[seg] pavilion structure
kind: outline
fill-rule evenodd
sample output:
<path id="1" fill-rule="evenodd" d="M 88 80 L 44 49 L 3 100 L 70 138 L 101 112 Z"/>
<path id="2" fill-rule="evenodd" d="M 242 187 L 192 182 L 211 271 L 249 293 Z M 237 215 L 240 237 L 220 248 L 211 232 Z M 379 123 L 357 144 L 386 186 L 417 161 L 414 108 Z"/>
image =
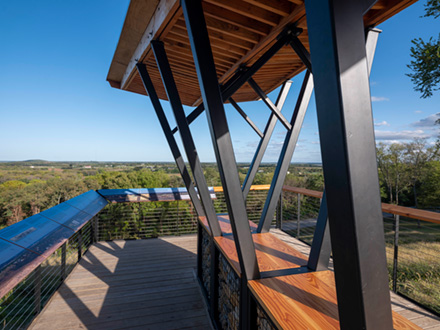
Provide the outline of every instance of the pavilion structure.
<path id="1" fill-rule="evenodd" d="M 191 200 L 200 218 L 198 260 L 198 275 L 208 301 L 212 320 L 220 328 L 225 326 L 221 318 L 224 290 L 220 290 L 223 261 L 232 269 L 238 282 L 237 327 L 244 329 L 260 327 L 264 318 L 271 327 L 282 328 L 294 323 L 300 328 L 317 328 L 374 329 L 413 328 L 411 323 L 391 313 L 383 225 L 377 168 L 369 80 L 376 44 L 380 31 L 374 27 L 412 4 L 416 0 L 202 0 L 132 0 L 107 79 L 112 87 L 149 96 Z M 298 256 L 295 263 L 291 258 L 294 252 L 268 244 L 268 236 L 276 207 L 313 89 L 315 90 L 325 187 L 310 256 L 307 261 Z M 249 222 L 246 210 L 246 199 L 277 121 L 282 123 L 287 132 L 264 208 L 258 226 Z M 228 210 L 228 215 L 216 215 L 189 124 L 205 111 Z M 240 184 L 224 103 L 231 103 L 261 138 L 244 183 Z M 251 121 L 252 113 L 245 114 L 238 103 L 261 100 L 268 106 L 267 126 L 262 131 Z M 291 85 L 289 79 L 303 72 L 304 77 L 292 118 L 286 118 L 281 111 Z M 159 100 L 168 100 L 178 127 L 171 127 Z M 264 259 L 274 250 L 291 265 L 275 268 L 272 258 Z M 271 101 L 267 95 L 281 85 L 277 101 Z M 334 274 L 327 269 L 331 252 L 334 263 Z M 184 151 L 179 150 L 175 134 L 180 135 Z M 191 106 L 195 109 L 187 116 L 182 105 Z M 187 155 L 189 170 L 183 159 L 182 151 Z"/>

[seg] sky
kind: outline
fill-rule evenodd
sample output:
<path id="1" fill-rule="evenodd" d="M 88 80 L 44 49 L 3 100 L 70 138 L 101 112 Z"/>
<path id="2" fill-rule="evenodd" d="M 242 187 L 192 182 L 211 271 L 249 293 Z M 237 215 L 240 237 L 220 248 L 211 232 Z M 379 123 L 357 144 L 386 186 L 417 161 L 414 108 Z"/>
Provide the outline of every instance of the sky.
<path id="1" fill-rule="evenodd" d="M 0 161 L 39 159 L 55 161 L 173 161 L 172 156 L 151 105 L 147 97 L 111 88 L 105 79 L 119 38 L 129 0 L 59 1 L 54 0 L 28 1 L 17 0 L 13 1 L 0 0 L 0 142 Z M 427 39 L 431 36 L 436 37 L 440 30 L 440 19 L 421 18 L 425 1 L 420 1 L 379 26 L 381 30 L 370 79 L 376 143 L 403 143 L 418 137 L 428 138 L 428 143 L 434 143 L 440 128 L 433 125 L 440 112 L 440 93 L 436 92 L 432 98 L 421 99 L 419 93 L 414 91 L 411 79 L 404 74 L 409 72 L 411 39 L 421 37 Z M 237 161 L 250 163 L 259 139 L 258 135 L 249 127 L 231 106 L 225 105 Z M 321 162 L 314 96 L 312 97 L 292 162 Z M 215 162 L 206 116 L 202 114 L 191 126 L 195 142 L 202 162 Z M 270 113 L 267 107 L 260 101 L 240 104 L 262 131 Z M 285 129 L 278 123 L 263 162 L 276 162 L 285 134 Z M 302 80 L 302 74 L 293 79 L 292 88 L 282 112 L 290 119 Z M 175 122 L 167 102 L 162 102 L 172 127 Z M 277 90 L 268 96 L 275 102 Z M 193 109 L 185 108 L 188 113 Z"/>

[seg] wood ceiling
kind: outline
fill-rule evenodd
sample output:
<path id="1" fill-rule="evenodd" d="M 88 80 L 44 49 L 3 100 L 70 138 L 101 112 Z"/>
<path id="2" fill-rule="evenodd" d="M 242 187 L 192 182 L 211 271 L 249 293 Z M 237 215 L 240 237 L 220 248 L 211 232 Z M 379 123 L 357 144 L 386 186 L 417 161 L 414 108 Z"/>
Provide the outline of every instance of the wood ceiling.
<path id="1" fill-rule="evenodd" d="M 139 60 L 146 64 L 160 99 L 168 100 L 149 43 L 153 39 L 163 40 L 183 104 L 194 107 L 202 102 L 194 64 L 182 11 L 178 0 L 144 1 L 132 0 L 127 15 L 115 55 L 107 79 L 113 87 L 146 95 L 142 82 L 136 70 L 135 64 Z M 304 30 L 299 38 L 306 48 L 309 49 L 304 0 L 203 0 L 203 6 L 219 82 L 224 84 L 241 65 L 251 66 L 275 41 L 278 34 L 289 24 L 294 24 Z M 285 46 L 254 75 L 254 79 L 266 93 L 271 92 L 286 80 L 292 78 L 306 68 L 290 46 Z M 375 26 L 389 18 L 417 0 L 379 0 L 364 16 L 364 26 Z M 235 101 L 239 102 L 255 100 L 259 98 L 250 85 L 246 84 L 233 95 Z M 139 31 L 144 30 L 142 37 Z"/>

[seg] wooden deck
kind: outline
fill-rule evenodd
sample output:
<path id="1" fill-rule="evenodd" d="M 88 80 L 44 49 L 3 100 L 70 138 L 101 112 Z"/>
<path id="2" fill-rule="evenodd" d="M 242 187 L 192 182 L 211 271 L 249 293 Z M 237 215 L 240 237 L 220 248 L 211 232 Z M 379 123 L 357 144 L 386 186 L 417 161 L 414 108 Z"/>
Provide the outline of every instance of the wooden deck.
<path id="1" fill-rule="evenodd" d="M 196 235 L 135 241 L 123 241 L 101 242 L 92 246 L 61 288 L 57 292 L 37 319 L 33 323 L 29 329 L 186 329 L 213 329 L 195 276 L 196 258 Z M 422 328 L 432 330 L 440 329 L 440 319 L 399 296 L 392 294 L 393 310 L 397 312 Z M 273 234 L 307 256 L 310 248 L 306 245 L 278 230 L 271 230 Z"/>
<path id="2" fill-rule="evenodd" d="M 210 319 L 195 275 L 196 261 L 196 235 L 145 240 L 101 242 L 93 245 L 43 311 L 29 328 L 34 330 L 67 329 L 187 329 L 212 329 Z"/>

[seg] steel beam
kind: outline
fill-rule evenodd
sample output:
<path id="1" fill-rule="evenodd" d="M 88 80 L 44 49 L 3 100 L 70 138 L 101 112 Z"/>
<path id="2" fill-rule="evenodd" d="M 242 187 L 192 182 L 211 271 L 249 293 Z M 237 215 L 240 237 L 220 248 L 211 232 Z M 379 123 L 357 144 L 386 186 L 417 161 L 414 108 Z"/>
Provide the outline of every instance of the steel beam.
<path id="1" fill-rule="evenodd" d="M 143 83 L 144 87 L 148 94 L 159 121 L 175 161 L 191 200 L 199 217 L 205 215 L 203 208 L 196 191 L 192 180 L 190 176 L 176 141 L 173 135 L 169 124 L 151 79 L 147 70 L 146 65 L 142 63 L 137 63 L 137 69 Z"/>
<path id="2" fill-rule="evenodd" d="M 330 234 L 328 224 L 328 214 L 326 198 L 326 194 L 325 189 L 323 196 L 321 200 L 320 208 L 311 248 L 307 266 L 310 270 L 314 271 L 327 270 L 331 253 L 331 249 Z"/>
<path id="3" fill-rule="evenodd" d="M 307 68 L 310 72 L 314 72 L 312 70 L 310 54 L 301 42 L 297 37 L 293 37 L 291 41 L 290 40 L 290 45 L 300 58 L 303 63 Z"/>
<path id="4" fill-rule="evenodd" d="M 231 97 L 229 100 L 231 104 L 244 119 L 251 127 L 260 137 L 261 138 L 263 137 L 263 133 L 260 130 L 255 124 L 246 114 L 242 109 Z"/>
<path id="5" fill-rule="evenodd" d="M 222 86 L 221 91 L 222 100 L 227 100 L 239 89 L 270 59 L 284 46 L 291 40 L 293 36 L 298 36 L 303 30 L 290 25 L 285 30 L 281 32 L 276 43 L 271 46 L 253 65 L 248 68 L 243 67 L 239 69 L 231 79 L 229 79 L 227 83 Z M 189 114 L 187 118 L 188 124 L 191 124 L 205 109 L 203 103 Z M 177 132 L 178 128 L 177 127 L 173 129 L 173 133 Z"/>
<path id="6" fill-rule="evenodd" d="M 341 329 L 393 329 L 385 249 L 383 222 L 381 208 L 368 74 L 363 17 L 366 2 L 345 0 L 306 0 L 306 7 L 308 30 L 316 92 L 316 100 L 326 192 L 339 312 L 339 317 Z"/>
<path id="7" fill-rule="evenodd" d="M 327 224 L 328 222 L 328 214 L 326 200 L 326 194 L 325 190 L 323 196 L 317 222 L 308 262 L 308 268 L 312 270 L 323 270 L 328 268 L 329 260 L 331 252 L 330 232 Z M 367 29 L 366 51 L 368 71 L 370 75 L 376 47 L 379 33 L 381 33 L 381 30 L 375 29 Z"/>
<path id="8" fill-rule="evenodd" d="M 259 278 L 260 276 L 257 258 L 249 224 L 245 203 L 241 189 L 236 162 L 223 103 L 222 94 L 218 83 L 216 70 L 214 62 L 201 2 L 200 0 L 182 0 L 181 3 L 186 24 L 204 105 L 206 111 L 213 144 L 223 188 L 238 256 L 243 277 L 249 280 Z"/>
<path id="9" fill-rule="evenodd" d="M 262 213 L 258 227 L 257 232 L 268 232 L 270 229 L 271 223 L 275 213 L 277 202 L 280 196 L 289 165 L 291 161 L 306 112 L 313 90 L 313 80 L 309 71 L 307 71 L 300 91 L 295 109 L 292 115 L 291 123 L 292 129 L 290 129 L 286 135 L 276 168 L 274 174 L 265 204 Z"/>
<path id="10" fill-rule="evenodd" d="M 254 90 L 257 94 L 269 108 L 286 128 L 289 130 L 293 127 L 292 126 L 288 121 L 282 114 L 280 110 L 276 106 L 268 97 L 255 81 L 251 77 L 248 82 L 249 84 Z"/>
<path id="11" fill-rule="evenodd" d="M 206 181 L 201 164 L 189 126 L 187 122 L 186 117 L 177 88 L 171 69 L 165 50 L 163 42 L 155 40 L 151 42 L 151 47 L 153 51 L 160 74 L 177 124 L 188 161 L 190 165 L 200 198 L 211 232 L 212 236 L 221 236 L 221 230 Z"/>
<path id="12" fill-rule="evenodd" d="M 245 200 L 249 192 L 254 179 L 260 165 L 276 124 L 277 118 L 272 111 L 268 121 L 268 122 L 263 133 L 263 137 L 260 141 L 258 145 L 250 166 L 242 186 L 242 189 Z M 282 86 L 275 105 L 281 111 L 283 107 L 293 81 L 286 81 Z"/>

